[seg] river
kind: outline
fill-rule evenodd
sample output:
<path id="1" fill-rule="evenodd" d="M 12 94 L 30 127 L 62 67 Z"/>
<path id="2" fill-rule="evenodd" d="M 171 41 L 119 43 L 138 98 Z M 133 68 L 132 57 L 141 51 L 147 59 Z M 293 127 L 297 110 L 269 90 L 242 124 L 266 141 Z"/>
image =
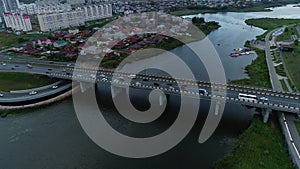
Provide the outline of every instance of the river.
<path id="1" fill-rule="evenodd" d="M 39 108 L 26 113 L 11 115 L 5 118 L 0 118 L 0 169 L 33 169 L 37 168 L 50 169 L 119 169 L 123 168 L 138 169 L 142 168 L 149 169 L 155 168 L 164 169 L 180 169 L 184 168 L 197 169 L 203 169 L 210 168 L 216 160 L 220 159 L 233 148 L 239 135 L 247 128 L 256 110 L 240 106 L 227 104 L 223 118 L 215 134 L 206 142 L 200 145 L 197 141 L 206 116 L 209 102 L 205 101 L 201 102 L 201 110 L 197 121 L 191 132 L 181 143 L 171 150 L 161 155 L 155 157 L 143 159 L 130 159 L 117 156 L 109 153 L 94 144 L 83 131 L 76 117 L 71 98 L 66 100 L 43 108 Z M 213 32 L 208 36 L 218 51 L 226 71 L 227 78 L 231 80 L 244 78 L 248 76 L 243 72 L 243 68 L 251 63 L 256 56 L 255 55 L 236 58 L 228 57 L 233 48 L 242 47 L 246 40 L 254 39 L 258 35 L 264 33 L 264 30 L 246 25 L 243 20 L 250 18 L 270 17 L 291 18 L 299 17 L 300 9 L 290 6 L 274 8 L 273 12 L 237 13 L 232 12 L 200 15 L 207 20 L 213 20 L 219 22 L 222 27 L 218 30 Z M 172 124 L 172 119 L 177 117 L 172 113 L 176 111 L 176 106 L 167 106 L 165 118 L 154 122 L 139 129 L 134 125 L 120 116 L 110 104 L 111 101 L 104 99 L 102 109 L 104 115 L 111 125 L 118 130 L 127 133 L 134 133 L 138 135 L 156 134 L 167 128 Z M 185 53 L 185 47 L 180 47 L 174 50 L 174 53 Z M 172 97 L 170 101 L 177 106 L 178 98 Z"/>

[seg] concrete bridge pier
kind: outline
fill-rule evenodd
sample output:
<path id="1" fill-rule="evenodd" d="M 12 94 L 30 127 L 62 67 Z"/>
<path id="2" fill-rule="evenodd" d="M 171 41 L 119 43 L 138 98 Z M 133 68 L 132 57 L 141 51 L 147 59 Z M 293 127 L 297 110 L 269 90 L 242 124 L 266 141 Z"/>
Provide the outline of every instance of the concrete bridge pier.
<path id="1" fill-rule="evenodd" d="M 80 82 L 80 88 L 82 93 L 83 93 L 89 89 L 94 87 L 95 84 L 91 83 L 84 82 Z"/>
<path id="2" fill-rule="evenodd" d="M 262 112 L 263 122 L 266 123 L 267 123 L 270 115 L 272 112 L 272 110 L 267 108 L 263 108 L 261 114 Z"/>

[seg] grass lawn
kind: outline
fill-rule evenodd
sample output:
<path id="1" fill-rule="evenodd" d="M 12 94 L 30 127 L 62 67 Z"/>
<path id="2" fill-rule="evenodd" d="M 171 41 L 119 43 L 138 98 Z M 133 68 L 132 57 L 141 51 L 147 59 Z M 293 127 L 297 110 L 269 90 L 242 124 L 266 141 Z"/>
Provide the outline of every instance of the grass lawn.
<path id="1" fill-rule="evenodd" d="M 300 45 L 296 46 L 294 47 L 296 47 L 294 51 L 292 52 L 284 52 L 282 53 L 284 58 L 284 60 L 287 66 L 287 68 L 298 90 L 299 88 L 300 90 L 300 65 L 299 67 L 300 61 Z"/>
<path id="2" fill-rule="evenodd" d="M 285 80 L 280 80 L 280 82 L 284 91 L 289 92 L 288 88 L 287 87 L 285 82 L 283 81 Z"/>
<path id="3" fill-rule="evenodd" d="M 294 168 L 288 154 L 287 150 L 285 146 L 280 127 L 275 117 L 268 124 L 264 124 L 260 117 L 255 117 L 249 128 L 241 135 L 237 144 L 230 154 L 227 155 L 223 160 L 216 163 L 214 167 L 216 169 L 292 169 Z"/>
<path id="4" fill-rule="evenodd" d="M 285 25 L 298 24 L 300 23 L 300 19 L 286 19 L 268 18 L 260 18 L 258 19 L 250 19 L 246 20 L 246 22 L 248 25 L 252 25 L 258 27 L 259 27 L 266 30 L 273 30 L 281 27 Z"/>
<path id="5" fill-rule="evenodd" d="M 277 74 L 281 76 L 286 77 L 287 76 L 285 72 L 284 68 L 282 64 L 279 65 L 275 67 L 276 71 Z"/>
<path id="6" fill-rule="evenodd" d="M 0 32 L 0 47 L 12 46 L 13 45 L 21 43 L 25 43 L 29 41 L 31 38 L 36 37 L 47 37 L 50 35 L 46 34 L 37 34 L 39 35 L 33 34 L 27 34 L 17 35 L 9 33 L 6 33 Z"/>
<path id="7" fill-rule="evenodd" d="M 56 82 L 57 81 L 56 79 L 52 79 L 46 76 L 36 75 L 25 73 L 0 73 L 0 91 L 8 92 L 12 90 L 22 90 L 26 89 L 35 88 L 51 84 Z"/>
<path id="8" fill-rule="evenodd" d="M 269 77 L 268 68 L 266 62 L 265 53 L 264 51 L 259 49 L 255 49 L 255 50 L 258 55 L 257 59 L 253 61 L 252 65 L 247 66 L 246 69 L 247 72 L 250 78 L 251 79 L 245 79 L 233 81 L 231 83 L 237 84 L 240 85 L 251 86 L 256 87 L 271 88 L 271 84 L 269 80 L 270 79 Z"/>
<path id="9" fill-rule="evenodd" d="M 300 122 L 295 122 L 295 125 L 298 131 L 298 132 L 300 136 Z"/>

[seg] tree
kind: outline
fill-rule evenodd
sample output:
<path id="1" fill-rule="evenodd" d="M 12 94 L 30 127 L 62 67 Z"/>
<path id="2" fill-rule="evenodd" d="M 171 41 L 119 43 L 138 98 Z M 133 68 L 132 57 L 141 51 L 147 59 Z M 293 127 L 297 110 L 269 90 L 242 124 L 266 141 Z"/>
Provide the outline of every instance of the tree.
<path id="1" fill-rule="evenodd" d="M 299 40 L 298 39 L 294 41 L 294 44 L 297 46 L 299 44 Z"/>

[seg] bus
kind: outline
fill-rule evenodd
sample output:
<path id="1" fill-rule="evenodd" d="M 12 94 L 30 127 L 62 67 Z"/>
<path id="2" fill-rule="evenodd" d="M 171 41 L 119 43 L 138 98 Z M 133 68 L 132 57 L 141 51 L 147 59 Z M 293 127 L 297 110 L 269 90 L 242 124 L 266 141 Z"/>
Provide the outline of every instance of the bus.
<path id="1" fill-rule="evenodd" d="M 238 99 L 248 101 L 258 101 L 258 99 L 256 95 L 253 95 L 240 93 L 239 92 Z"/>

